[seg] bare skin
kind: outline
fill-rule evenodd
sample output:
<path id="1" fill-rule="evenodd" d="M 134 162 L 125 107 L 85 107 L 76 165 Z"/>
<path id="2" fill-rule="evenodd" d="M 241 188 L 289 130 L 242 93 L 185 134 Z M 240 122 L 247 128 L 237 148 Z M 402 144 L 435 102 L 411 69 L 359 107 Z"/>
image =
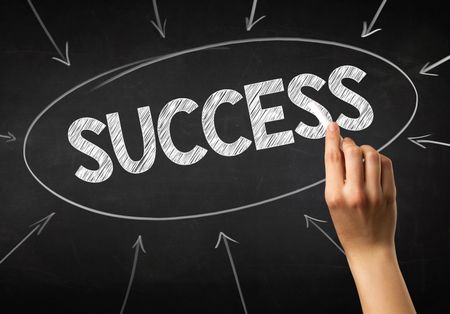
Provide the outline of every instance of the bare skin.
<path id="1" fill-rule="evenodd" d="M 379 153 L 373 147 L 366 145 L 359 146 L 349 138 L 345 138 L 342 142 L 342 148 L 339 128 L 336 123 L 331 123 L 327 130 L 325 150 L 325 159 L 326 179 L 325 198 L 340 241 L 344 249 L 358 292 L 363 312 L 367 314 L 376 313 L 416 313 L 398 264 L 395 248 L 394 238 L 397 212 L 396 199 L 396 190 L 392 163 L 390 159 Z"/>

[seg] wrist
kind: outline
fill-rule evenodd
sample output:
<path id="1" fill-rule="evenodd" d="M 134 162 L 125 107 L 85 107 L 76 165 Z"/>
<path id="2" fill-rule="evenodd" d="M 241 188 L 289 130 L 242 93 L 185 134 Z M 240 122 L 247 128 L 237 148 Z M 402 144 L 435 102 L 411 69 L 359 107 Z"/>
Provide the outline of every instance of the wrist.
<path id="1" fill-rule="evenodd" d="M 360 297 L 362 308 L 364 313 L 415 313 L 414 306 L 409 295 L 408 291 L 400 270 L 395 251 L 394 245 L 390 245 L 385 247 L 372 247 L 367 250 L 352 250 L 346 251 L 346 256 Z"/>
<path id="2" fill-rule="evenodd" d="M 388 265 L 386 264 L 396 265 L 398 264 L 395 250 L 395 246 L 376 246 L 360 250 L 352 250 L 346 251 L 346 257 L 348 262 L 351 269 L 356 268 L 357 270 L 360 266 L 366 269 L 371 266 L 377 267 L 377 265 Z"/>

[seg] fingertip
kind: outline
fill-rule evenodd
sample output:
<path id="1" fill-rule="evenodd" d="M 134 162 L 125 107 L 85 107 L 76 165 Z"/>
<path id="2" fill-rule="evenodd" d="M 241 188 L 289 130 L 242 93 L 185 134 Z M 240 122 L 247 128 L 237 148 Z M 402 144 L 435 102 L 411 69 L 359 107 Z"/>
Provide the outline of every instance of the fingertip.
<path id="1" fill-rule="evenodd" d="M 336 122 L 332 122 L 328 125 L 326 133 L 326 140 L 329 141 L 334 142 L 340 139 L 340 132 L 338 124 Z"/>
<path id="2" fill-rule="evenodd" d="M 337 123 L 336 122 L 332 122 L 328 125 L 327 129 L 329 132 L 334 133 L 338 132 L 339 131 L 339 127 Z"/>

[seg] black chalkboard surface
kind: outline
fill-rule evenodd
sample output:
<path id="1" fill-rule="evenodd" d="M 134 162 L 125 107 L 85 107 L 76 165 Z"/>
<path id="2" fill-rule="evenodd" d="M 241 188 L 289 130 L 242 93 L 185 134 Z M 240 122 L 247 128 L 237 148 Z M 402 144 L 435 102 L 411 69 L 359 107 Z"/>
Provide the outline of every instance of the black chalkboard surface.
<path id="1" fill-rule="evenodd" d="M 323 118 L 316 110 L 329 114 L 333 120 L 342 119 L 344 135 L 382 150 L 394 163 L 398 194 L 397 251 L 400 264 L 417 310 L 422 313 L 444 313 L 448 307 L 449 251 L 449 174 L 450 134 L 448 130 L 450 73 L 449 6 L 446 1 L 409 2 L 389 1 L 112 1 L 79 2 L 26 0 L 1 2 L 0 73 L 1 94 L 0 117 L 0 198 L 0 313 L 348 313 L 361 312 L 356 290 L 324 200 L 323 137 L 319 127 Z M 301 97 L 315 100 L 315 105 L 306 109 Z M 300 82 L 311 84 L 300 91 Z"/>

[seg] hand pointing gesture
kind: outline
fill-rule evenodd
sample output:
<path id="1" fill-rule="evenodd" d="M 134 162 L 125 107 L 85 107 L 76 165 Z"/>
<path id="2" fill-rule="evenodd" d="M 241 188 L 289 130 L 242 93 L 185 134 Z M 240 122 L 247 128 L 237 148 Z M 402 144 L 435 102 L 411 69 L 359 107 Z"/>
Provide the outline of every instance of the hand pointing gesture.
<path id="1" fill-rule="evenodd" d="M 331 123 L 327 129 L 325 149 L 325 160 L 326 180 L 325 197 L 337 234 L 346 254 L 358 291 L 364 313 L 416 313 L 397 262 L 394 240 L 397 212 L 395 183 L 392 164 L 391 160 L 368 145 L 358 146 L 352 139 L 348 138 L 341 140 L 339 128 L 336 123 Z"/>
<path id="2" fill-rule="evenodd" d="M 380 154 L 369 145 L 357 146 L 353 140 L 349 138 L 342 140 L 342 150 L 338 124 L 332 123 L 327 131 L 325 151 L 326 184 L 325 197 L 340 240 L 346 252 L 350 253 L 381 248 L 393 248 L 396 219 L 396 191 L 392 163 L 389 158 Z"/>

